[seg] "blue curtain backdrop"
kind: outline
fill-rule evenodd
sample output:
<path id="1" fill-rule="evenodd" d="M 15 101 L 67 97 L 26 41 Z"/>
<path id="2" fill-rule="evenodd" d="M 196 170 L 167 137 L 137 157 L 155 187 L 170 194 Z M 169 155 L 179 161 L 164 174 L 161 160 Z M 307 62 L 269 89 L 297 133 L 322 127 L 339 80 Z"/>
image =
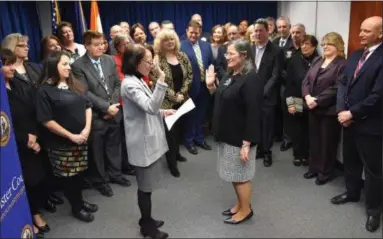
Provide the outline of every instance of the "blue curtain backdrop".
<path id="1" fill-rule="evenodd" d="M 194 2 L 161 1 L 151 2 L 137 2 L 119 1 L 115 2 L 107 1 L 99 1 L 98 3 L 104 32 L 109 38 L 109 31 L 110 27 L 122 21 L 128 21 L 131 26 L 138 22 L 144 25 L 150 41 L 151 37 L 147 29 L 149 22 L 154 21 L 160 22 L 163 20 L 171 20 L 175 25 L 176 31 L 180 36 L 184 34 L 186 29 L 187 24 L 193 14 L 198 13 L 202 15 L 203 19 L 203 27 L 205 32 L 209 32 L 214 25 L 219 24 L 224 24 L 230 22 L 237 24 L 244 19 L 252 22 L 259 18 L 269 16 L 276 17 L 277 13 L 277 2 L 260 2 L 256 1 L 252 2 Z M 74 23 L 76 18 L 74 10 L 74 2 L 59 2 L 62 20 L 68 21 Z M 83 1 L 82 4 L 86 20 L 89 24 L 90 10 L 90 2 Z M 81 35 L 77 29 L 75 29 L 76 41 L 82 42 Z"/>
<path id="2" fill-rule="evenodd" d="M 29 37 L 29 43 L 30 47 L 29 52 L 29 60 L 37 62 L 39 59 L 40 43 L 41 37 L 41 33 L 39 19 L 36 6 L 36 2 L 10 2 L 0 2 L 0 42 L 9 34 L 14 33 L 20 33 Z"/>

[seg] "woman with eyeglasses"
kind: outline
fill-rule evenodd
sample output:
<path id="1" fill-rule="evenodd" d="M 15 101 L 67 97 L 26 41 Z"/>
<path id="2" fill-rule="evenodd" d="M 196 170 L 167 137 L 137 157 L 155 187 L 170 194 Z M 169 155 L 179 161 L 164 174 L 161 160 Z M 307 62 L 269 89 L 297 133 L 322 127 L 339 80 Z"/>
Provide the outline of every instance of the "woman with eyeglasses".
<path id="1" fill-rule="evenodd" d="M 218 162 L 217 166 L 220 178 L 225 181 L 232 183 L 237 196 L 237 200 L 236 205 L 222 212 L 222 215 L 227 217 L 223 222 L 229 224 L 240 224 L 250 219 L 253 215 L 253 211 L 251 207 L 251 181 L 255 173 L 255 146 L 261 142 L 261 129 L 263 101 L 263 90 L 264 86 L 263 82 L 256 73 L 251 46 L 247 40 L 240 40 L 228 44 L 226 56 L 229 71 L 220 82 L 218 86 L 215 85 L 216 77 L 214 71 L 214 67 L 211 65 L 206 73 L 206 84 L 210 92 L 215 92 L 215 102 L 213 114 L 213 130 L 215 138 L 218 143 Z"/>
<path id="2" fill-rule="evenodd" d="M 305 77 L 302 84 L 302 95 L 308 108 L 309 114 L 309 171 L 303 175 L 307 180 L 316 177 L 315 185 L 321 185 L 325 184 L 334 178 L 334 174 L 338 151 L 341 127 L 337 120 L 336 104 L 338 80 L 342 75 L 346 64 L 344 42 L 340 34 L 331 31 L 322 38 L 323 57 L 319 57 L 313 61 L 312 65 Z"/>
<path id="3" fill-rule="evenodd" d="M 151 214 L 152 204 L 151 197 L 153 192 L 159 185 L 163 173 L 164 163 L 164 154 L 168 151 L 168 147 L 165 132 L 163 118 L 173 114 L 175 110 L 161 108 L 168 86 L 165 82 L 165 74 L 157 65 L 153 65 L 153 60 L 154 50 L 149 46 L 144 46 L 136 44 L 126 50 L 123 57 L 123 65 L 122 70 L 125 75 L 121 88 L 121 92 L 126 138 L 126 143 L 129 161 L 136 169 L 136 177 L 138 186 L 137 195 L 137 200 L 141 215 L 139 222 L 141 234 L 153 238 L 163 239 L 168 237 L 167 233 L 158 230 L 165 222 L 153 219 Z M 144 81 L 142 76 L 148 76 L 151 71 L 156 71 L 155 76 L 158 76 L 153 93 Z"/>

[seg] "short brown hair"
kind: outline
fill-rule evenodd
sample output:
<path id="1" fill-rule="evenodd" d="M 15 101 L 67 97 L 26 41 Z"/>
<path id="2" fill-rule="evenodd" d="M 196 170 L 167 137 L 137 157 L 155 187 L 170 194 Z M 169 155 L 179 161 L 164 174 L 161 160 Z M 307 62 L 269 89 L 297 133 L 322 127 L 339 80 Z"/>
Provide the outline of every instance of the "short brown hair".
<path id="1" fill-rule="evenodd" d="M 64 38 L 61 32 L 64 27 L 68 27 L 72 29 L 73 32 L 73 27 L 71 23 L 64 21 L 60 23 L 57 27 L 57 35 L 56 33 L 57 37 L 61 40 L 59 41 L 63 41 L 64 39 Z"/>
<path id="2" fill-rule="evenodd" d="M 61 45 L 61 41 L 55 36 L 53 35 L 49 35 L 51 36 L 47 36 L 42 39 L 40 45 L 40 60 L 44 60 L 47 56 L 49 53 L 48 46 L 49 40 L 53 39 L 53 40 L 57 41 L 57 43 Z M 62 46 L 61 47 L 62 49 Z"/>
<path id="3" fill-rule="evenodd" d="M 219 42 L 216 43 L 218 44 L 222 44 L 226 42 L 227 41 L 227 37 L 226 30 L 224 27 L 224 26 L 217 24 L 219 25 L 215 25 L 212 29 L 211 31 L 211 35 L 213 36 L 213 35 L 216 30 L 216 29 L 221 28 L 222 28 L 222 33 L 223 33 L 222 37 Z M 211 37 L 211 43 L 214 43 L 214 41 L 213 37 Z"/>
<path id="4" fill-rule="evenodd" d="M 201 28 L 201 25 L 199 24 L 200 23 L 194 20 L 192 20 L 190 21 L 189 22 L 187 26 L 187 28 L 191 27 L 196 28 Z"/>
<path id="5" fill-rule="evenodd" d="M 131 36 L 132 39 L 134 39 L 134 34 L 136 29 L 139 28 L 146 34 L 146 32 L 144 27 L 141 23 L 138 23 L 134 24 L 131 28 L 130 32 Z"/>
<path id="6" fill-rule="evenodd" d="M 2 62 L 4 66 L 14 64 L 16 62 L 17 58 L 15 54 L 10 50 L 5 48 L 0 50 L 0 59 Z"/>
<path id="7" fill-rule="evenodd" d="M 154 57 L 154 53 L 153 48 L 147 45 L 137 44 L 133 44 L 135 45 L 130 45 L 124 53 L 123 55 L 122 64 L 122 72 L 126 75 L 134 75 L 137 71 L 137 67 L 138 65 L 142 60 L 145 56 L 146 50 L 149 50 L 152 54 Z"/>
<path id="8" fill-rule="evenodd" d="M 103 34 L 99 32 L 91 30 L 86 31 L 83 35 L 83 41 L 84 45 L 90 45 L 93 39 L 99 39 L 103 38 Z"/>

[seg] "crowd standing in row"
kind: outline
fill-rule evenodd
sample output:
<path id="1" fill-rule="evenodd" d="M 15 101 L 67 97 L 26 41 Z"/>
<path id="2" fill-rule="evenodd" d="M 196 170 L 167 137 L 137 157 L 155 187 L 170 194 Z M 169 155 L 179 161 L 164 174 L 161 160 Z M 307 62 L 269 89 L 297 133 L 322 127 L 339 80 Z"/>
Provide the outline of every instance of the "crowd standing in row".
<path id="1" fill-rule="evenodd" d="M 61 190 L 71 205 L 73 215 L 81 221 L 92 222 L 98 206 L 84 201 L 82 194 L 83 188 L 96 188 L 103 196 L 112 197 L 113 193 L 110 182 L 129 187 L 132 183 L 122 175 L 136 175 L 138 186 L 137 194 L 141 217 L 139 223 L 142 234 L 155 238 L 167 238 L 168 234 L 159 230 L 164 222 L 151 218 L 151 194 L 160 180 L 162 163 L 166 162 L 173 177 L 181 177 L 177 162 L 187 162 L 186 158 L 180 154 L 179 145 L 183 144 L 190 154 L 198 154 L 197 146 L 207 151 L 213 149 L 205 140 L 206 121 L 218 145 L 218 169 L 221 179 L 232 183 L 237 195 L 237 204 L 223 212 L 227 224 L 238 224 L 253 217 L 251 205 L 251 181 L 255 173 L 255 158 L 262 158 L 265 168 L 273 165 L 272 148 L 274 141 L 282 141 L 281 151 L 293 148 L 293 165 L 309 167 L 304 179 L 316 178 L 315 184 L 322 186 L 333 179 L 341 131 L 343 131 L 343 152 L 346 186 L 347 192 L 331 199 L 335 205 L 359 201 L 362 184 L 361 174 L 364 167 L 367 217 L 366 227 L 367 231 L 376 231 L 380 226 L 382 175 L 382 111 L 383 71 L 382 21 L 380 17 L 367 18 L 361 25 L 360 38 L 364 48 L 353 53 L 346 59 L 343 39 L 337 32 L 331 32 L 322 37 L 320 43 L 323 50 L 322 57 L 317 51 L 318 41 L 315 36 L 307 35 L 303 24 L 291 25 L 287 17 L 259 19 L 250 25 L 245 19 L 237 26 L 231 23 L 213 26 L 211 33 L 203 32 L 202 16 L 194 14 L 187 26 L 186 34 L 180 37 L 175 33 L 173 23 L 166 20 L 161 23 L 151 22 L 148 28 L 155 41 L 147 42 L 146 30 L 139 22 L 130 27 L 126 21 L 110 28 L 110 41 L 101 33 L 89 30 L 83 34 L 83 45 L 75 42 L 71 23 L 63 22 L 58 26 L 57 36 L 48 36 L 41 40 L 41 64 L 28 61 L 28 37 L 17 33 L 10 34 L 1 43 L 1 57 L 18 149 L 36 234 L 41 237 L 51 229 L 39 213 L 42 208 L 52 212 L 64 201 L 54 193 Z M 197 108 L 183 116 L 169 131 L 162 119 L 172 114 L 190 97 Z"/>

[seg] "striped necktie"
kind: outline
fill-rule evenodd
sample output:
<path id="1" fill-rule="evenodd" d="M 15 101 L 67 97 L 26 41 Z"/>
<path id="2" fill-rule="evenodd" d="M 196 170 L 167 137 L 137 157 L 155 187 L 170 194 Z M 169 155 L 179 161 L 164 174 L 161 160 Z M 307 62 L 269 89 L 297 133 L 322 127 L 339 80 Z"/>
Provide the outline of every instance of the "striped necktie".
<path id="1" fill-rule="evenodd" d="M 194 44 L 193 47 L 193 49 L 195 53 L 197 59 L 201 74 L 201 82 L 204 82 L 205 80 L 205 72 L 203 64 L 201 51 L 199 46 L 198 44 Z"/>
<path id="2" fill-rule="evenodd" d="M 100 62 L 94 62 L 94 67 L 95 65 L 96 70 L 98 73 L 102 81 L 104 87 L 108 95 L 109 95 L 109 91 L 108 86 L 107 84 L 101 68 Z"/>
<path id="3" fill-rule="evenodd" d="M 354 73 L 354 80 L 361 69 L 363 65 L 365 62 L 366 58 L 369 53 L 369 50 L 367 49 L 363 52 L 362 56 L 358 62 L 357 68 L 356 69 Z"/>

